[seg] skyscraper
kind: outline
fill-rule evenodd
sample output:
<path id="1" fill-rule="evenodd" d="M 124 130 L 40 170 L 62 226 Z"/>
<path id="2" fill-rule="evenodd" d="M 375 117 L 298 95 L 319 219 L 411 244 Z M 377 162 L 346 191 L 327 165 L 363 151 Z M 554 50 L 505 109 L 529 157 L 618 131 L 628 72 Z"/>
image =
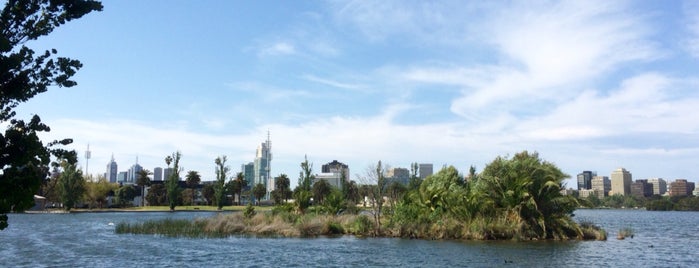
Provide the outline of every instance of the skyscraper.
<path id="1" fill-rule="evenodd" d="M 107 165 L 106 169 L 105 178 L 111 183 L 116 183 L 117 181 L 118 169 L 117 162 L 116 164 L 113 154 L 110 161 Z"/>
<path id="2" fill-rule="evenodd" d="M 160 167 L 155 167 L 153 171 L 153 180 L 156 181 L 162 181 L 163 179 L 163 169 Z"/>
<path id="3" fill-rule="evenodd" d="M 143 168 L 138 163 L 138 158 L 136 158 L 136 163 L 133 165 L 131 167 L 128 171 L 128 176 L 127 181 L 133 183 L 135 183 L 136 182 L 138 178 L 138 174 Z"/>
<path id="4" fill-rule="evenodd" d="M 597 175 L 596 172 L 587 171 L 583 171 L 583 172 L 577 175 L 577 182 L 578 190 L 588 189 L 592 189 L 592 185 L 591 182 L 593 177 Z"/>
<path id="5" fill-rule="evenodd" d="M 255 174 L 255 166 L 253 162 L 248 162 L 250 163 L 241 165 L 241 172 L 243 173 L 244 177 L 248 184 L 248 186 L 252 186 L 254 182 Z"/>
<path id="6" fill-rule="evenodd" d="M 263 184 L 267 190 L 268 193 L 273 190 L 273 183 L 268 183 L 272 178 L 270 175 L 270 163 L 272 159 L 271 148 L 271 142 L 270 137 L 268 131 L 268 136 L 266 142 L 261 143 L 258 147 L 256 151 L 256 156 L 254 162 L 254 180 L 251 185 Z"/>
<path id="7" fill-rule="evenodd" d="M 603 198 L 604 196 L 608 196 L 609 193 L 611 189 L 611 182 L 607 176 L 594 176 L 591 181 L 591 188 L 599 198 Z"/>
<path id="8" fill-rule="evenodd" d="M 632 174 L 628 171 L 623 168 L 616 169 L 611 174 L 612 194 L 629 195 L 631 192 Z"/>
<path id="9" fill-rule="evenodd" d="M 344 176 L 344 182 L 348 181 L 350 178 L 350 173 L 348 165 L 347 165 L 336 160 L 333 160 L 333 161 L 326 164 L 322 165 L 322 170 L 321 168 L 322 173 L 331 173 L 340 174 L 340 177 Z"/>
<path id="10" fill-rule="evenodd" d="M 419 165 L 419 178 L 424 180 L 424 179 L 433 174 L 433 164 L 422 163 L 420 164 Z"/>
<path id="11" fill-rule="evenodd" d="M 650 178 L 649 180 L 648 178 L 648 183 L 652 185 L 653 189 L 653 195 L 662 195 L 666 193 L 667 189 L 667 183 L 664 179 L 660 178 Z"/>

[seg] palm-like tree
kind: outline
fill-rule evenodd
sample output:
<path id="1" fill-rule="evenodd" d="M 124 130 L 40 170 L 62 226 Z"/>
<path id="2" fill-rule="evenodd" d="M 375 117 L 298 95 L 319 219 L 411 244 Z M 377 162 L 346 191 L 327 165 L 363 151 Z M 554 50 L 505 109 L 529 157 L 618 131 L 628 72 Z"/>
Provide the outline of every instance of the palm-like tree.
<path id="1" fill-rule="evenodd" d="M 240 172 L 236 174 L 236 176 L 235 181 L 233 185 L 233 192 L 238 194 L 238 205 L 240 205 L 240 201 L 242 200 L 242 192 L 247 185 L 248 185 L 248 181 L 245 178 L 244 173 Z"/>
<path id="2" fill-rule="evenodd" d="M 149 176 L 153 173 L 146 169 L 141 169 L 137 174 L 137 185 L 141 187 L 142 206 L 145 206 L 145 187 L 150 185 L 151 181 Z"/>
<path id="3" fill-rule="evenodd" d="M 192 204 L 196 203 L 195 202 L 195 198 L 196 188 L 199 184 L 201 182 L 201 178 L 200 174 L 196 171 L 191 170 L 190 172 L 189 170 L 185 178 L 186 180 L 186 184 L 188 188 L 192 189 L 191 194 L 192 192 Z"/>
<path id="4" fill-rule="evenodd" d="M 529 153 L 525 151 L 515 155 L 512 159 L 498 157 L 484 169 L 483 176 L 479 178 L 478 185 L 481 192 L 485 193 L 494 206 L 508 222 L 517 224 L 525 237 L 541 239 L 553 238 L 558 239 L 581 235 L 581 230 L 571 217 L 572 213 L 577 205 L 575 200 L 569 196 L 565 196 L 560 193 L 563 181 L 567 176 L 554 165 L 540 159 L 537 153 Z"/>

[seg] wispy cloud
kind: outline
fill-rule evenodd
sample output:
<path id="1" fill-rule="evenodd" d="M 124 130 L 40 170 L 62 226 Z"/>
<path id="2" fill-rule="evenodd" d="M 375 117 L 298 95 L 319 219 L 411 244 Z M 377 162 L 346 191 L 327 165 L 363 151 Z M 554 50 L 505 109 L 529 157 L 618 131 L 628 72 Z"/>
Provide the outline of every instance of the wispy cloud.
<path id="1" fill-rule="evenodd" d="M 526 4 L 503 10 L 485 24 L 493 26 L 485 30 L 494 32 L 490 41 L 503 57 L 494 69 L 498 70 L 492 77 L 481 82 L 483 86 L 464 89 L 464 96 L 452 102 L 452 110 L 458 114 L 467 115 L 495 105 L 499 111 L 511 107 L 517 108 L 518 102 L 527 105 L 536 100 L 551 101 L 559 101 L 563 98 L 574 96 L 577 92 L 594 83 L 599 76 L 610 72 L 624 63 L 652 60 L 660 54 L 647 39 L 649 32 L 637 15 L 626 13 L 625 5 L 615 2 L 562 2 L 549 7 Z M 528 100 L 523 103 L 517 100 Z"/>
<path id="2" fill-rule="evenodd" d="M 258 52 L 258 56 L 262 57 L 269 56 L 289 55 L 297 53 L 295 46 L 287 42 L 276 42 L 276 43 L 265 45 L 259 48 Z"/>
<path id="3" fill-rule="evenodd" d="M 340 82 L 331 79 L 323 78 L 313 75 L 307 74 L 302 76 L 302 78 L 308 81 L 330 86 L 342 89 L 351 90 L 361 90 L 365 88 L 365 86 L 360 84 L 355 84 Z"/>

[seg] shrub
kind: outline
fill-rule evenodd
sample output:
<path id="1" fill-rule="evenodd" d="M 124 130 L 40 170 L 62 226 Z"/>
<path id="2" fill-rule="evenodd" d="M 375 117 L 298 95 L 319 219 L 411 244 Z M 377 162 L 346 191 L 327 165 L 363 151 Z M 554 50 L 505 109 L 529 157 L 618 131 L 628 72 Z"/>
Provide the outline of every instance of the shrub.
<path id="1" fill-rule="evenodd" d="M 244 210 L 243 213 L 244 218 L 249 219 L 256 215 L 255 208 L 251 205 L 253 204 L 249 203 Z"/>

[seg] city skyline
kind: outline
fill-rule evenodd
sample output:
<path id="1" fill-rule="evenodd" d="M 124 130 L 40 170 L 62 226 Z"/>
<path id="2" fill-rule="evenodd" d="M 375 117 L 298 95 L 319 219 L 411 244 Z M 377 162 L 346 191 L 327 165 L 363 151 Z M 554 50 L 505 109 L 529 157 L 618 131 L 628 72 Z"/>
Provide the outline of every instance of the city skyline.
<path id="1" fill-rule="evenodd" d="M 41 136 L 44 141 L 73 137 L 72 148 L 82 157 L 90 143 L 90 174 L 101 174 L 112 154 L 126 164 L 137 157 L 142 167 L 164 166 L 164 157 L 178 150 L 183 153 L 182 164 L 186 170 L 198 170 L 206 180 L 214 177 L 214 158 L 227 154 L 231 168 L 254 160 L 255 148 L 270 130 L 276 147 L 271 175 L 287 174 L 294 186 L 305 154 L 316 166 L 337 158 L 352 167 L 351 179 L 380 160 L 394 167 L 409 167 L 411 162 L 433 163 L 436 171 L 443 165 L 453 165 L 465 174 L 472 164 L 480 171 L 494 158 L 533 150 L 568 174 L 567 187 L 576 187 L 575 175 L 591 168 L 603 175 L 623 166 L 639 178 L 683 178 L 696 182 L 699 159 L 699 125 L 694 112 L 699 102 L 699 4 L 694 1 L 649 2 L 641 1 L 569 1 L 536 3 L 439 1 L 430 3 L 397 1 L 302 1 L 284 4 L 268 1 L 241 2 L 213 1 L 204 4 L 186 1 L 115 1 L 104 3 L 104 10 L 70 22 L 40 40 L 26 42 L 34 50 L 57 49 L 60 55 L 80 60 L 84 64 L 73 79 L 79 84 L 72 88 L 52 88 L 16 108 L 20 120 L 37 113 L 52 131 Z"/>

